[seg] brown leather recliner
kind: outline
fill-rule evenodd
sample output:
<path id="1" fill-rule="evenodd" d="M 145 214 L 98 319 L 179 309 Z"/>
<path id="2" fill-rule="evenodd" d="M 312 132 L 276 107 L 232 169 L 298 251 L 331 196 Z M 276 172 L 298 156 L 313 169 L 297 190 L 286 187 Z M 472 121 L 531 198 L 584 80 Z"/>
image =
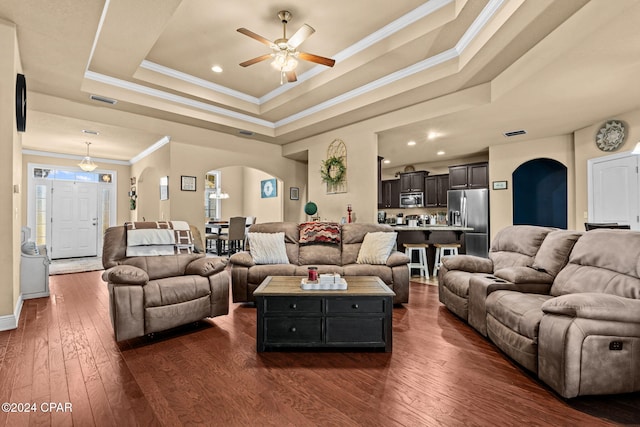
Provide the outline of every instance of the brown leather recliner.
<path id="1" fill-rule="evenodd" d="M 110 305 L 110 313 L 116 341 L 121 341 L 168 329 L 200 320 L 204 318 L 228 314 L 229 306 L 229 276 L 226 269 L 227 259 L 205 257 L 204 253 L 152 256 L 126 257 L 127 231 L 124 225 L 109 227 L 105 233 L 102 259 L 105 270 L 102 277 L 108 284 Z"/>

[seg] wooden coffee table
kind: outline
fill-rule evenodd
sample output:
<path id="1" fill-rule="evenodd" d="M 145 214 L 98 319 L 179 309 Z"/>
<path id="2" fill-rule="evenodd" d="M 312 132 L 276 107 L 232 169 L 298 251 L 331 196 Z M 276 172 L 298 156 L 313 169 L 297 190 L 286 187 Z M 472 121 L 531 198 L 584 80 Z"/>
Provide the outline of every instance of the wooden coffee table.
<path id="1" fill-rule="evenodd" d="M 392 348 L 392 313 L 394 292 L 380 279 L 374 276 L 355 276 L 345 277 L 348 284 L 348 290 L 302 290 L 300 286 L 302 277 L 268 276 L 254 292 L 257 308 L 257 348 L 258 352 L 290 348 L 373 348 L 390 352 Z"/>

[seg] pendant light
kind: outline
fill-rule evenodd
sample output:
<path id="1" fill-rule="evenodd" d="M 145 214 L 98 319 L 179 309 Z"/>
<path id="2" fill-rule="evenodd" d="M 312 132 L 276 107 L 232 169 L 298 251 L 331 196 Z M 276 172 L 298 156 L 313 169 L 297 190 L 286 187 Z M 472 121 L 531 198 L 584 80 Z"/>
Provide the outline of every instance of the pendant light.
<path id="1" fill-rule="evenodd" d="M 92 144 L 89 142 L 85 142 L 87 146 L 87 154 L 78 165 L 83 171 L 90 172 L 94 170 L 98 167 L 92 160 L 89 153 L 89 146 Z"/>

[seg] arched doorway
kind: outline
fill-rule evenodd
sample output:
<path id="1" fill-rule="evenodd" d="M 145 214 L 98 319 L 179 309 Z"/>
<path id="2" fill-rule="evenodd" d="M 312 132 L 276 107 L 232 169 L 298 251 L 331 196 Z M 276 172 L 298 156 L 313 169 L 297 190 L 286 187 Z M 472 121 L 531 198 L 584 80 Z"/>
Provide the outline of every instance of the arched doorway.
<path id="1" fill-rule="evenodd" d="M 512 174 L 513 190 L 513 225 L 534 225 L 555 227 L 567 229 L 567 168 L 558 161 L 546 158 L 532 160 L 522 164 Z"/>

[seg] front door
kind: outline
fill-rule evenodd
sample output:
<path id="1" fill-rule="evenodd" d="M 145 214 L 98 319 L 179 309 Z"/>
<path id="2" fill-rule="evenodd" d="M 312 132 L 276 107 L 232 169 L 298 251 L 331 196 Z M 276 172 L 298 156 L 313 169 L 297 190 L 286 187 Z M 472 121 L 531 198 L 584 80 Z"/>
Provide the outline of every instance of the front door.
<path id="1" fill-rule="evenodd" d="M 97 232 L 98 228 L 97 203 L 97 184 L 86 182 L 54 181 L 53 186 L 52 209 L 51 218 L 52 222 L 51 259 L 78 257 L 88 257 L 97 255 Z"/>

